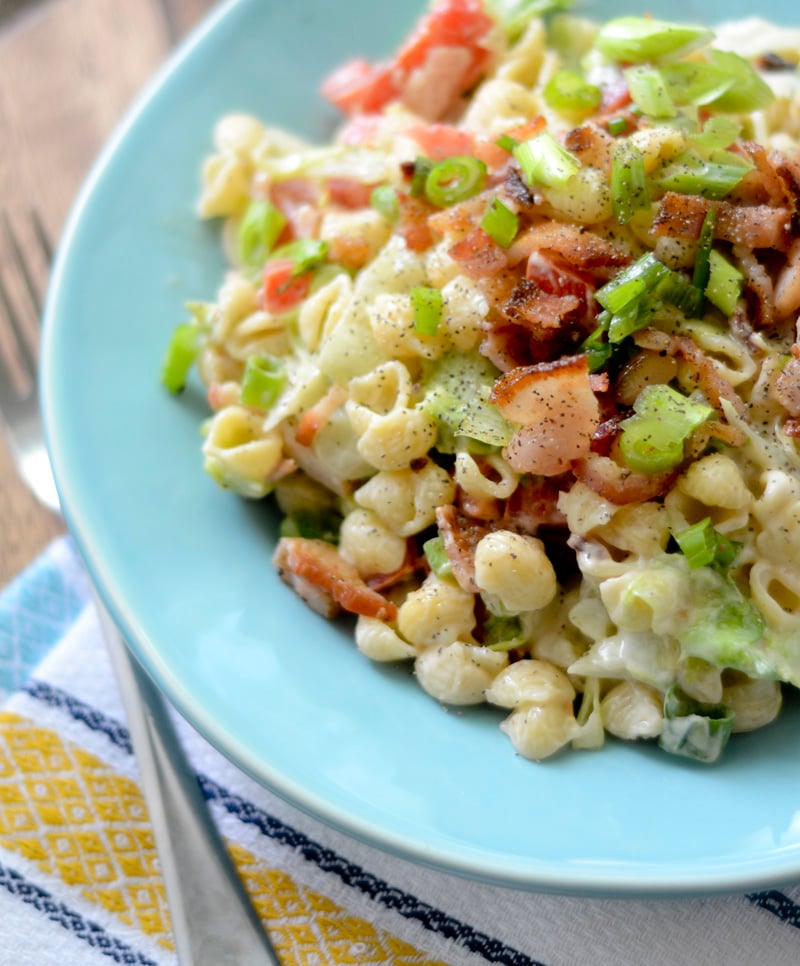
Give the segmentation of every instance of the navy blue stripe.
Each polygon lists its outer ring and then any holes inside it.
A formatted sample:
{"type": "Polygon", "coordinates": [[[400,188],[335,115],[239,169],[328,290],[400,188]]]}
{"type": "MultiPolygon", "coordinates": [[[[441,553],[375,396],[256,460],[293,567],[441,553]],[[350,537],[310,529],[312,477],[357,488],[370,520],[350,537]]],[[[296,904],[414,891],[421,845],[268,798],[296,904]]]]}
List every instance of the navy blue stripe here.
{"type": "MultiPolygon", "coordinates": [[[[291,848],[324,871],[334,875],[378,904],[410,920],[418,921],[425,929],[452,941],[489,962],[509,966],[544,966],[540,962],[430,905],[409,893],[394,887],[332,850],[322,845],[239,796],[233,794],[204,775],[197,775],[198,782],[206,799],[217,802],[244,823],[256,827],[264,836],[291,848]]],[[[25,688],[28,694],[40,701],[63,710],[92,730],[105,734],[114,745],[130,753],[132,749],[128,732],[122,725],[67,693],[43,682],[32,680],[25,688]]]]}
{"type": "Polygon", "coordinates": [[[86,919],[63,903],[53,898],[51,894],[23,877],[19,873],[0,864],[0,886],[13,896],[17,897],[43,914],[51,921],[63,927],[76,938],[84,941],[90,946],[117,963],[135,966],[158,966],[157,962],[110,935],[97,923],[86,919]]]}
{"type": "Polygon", "coordinates": [[[800,905],[778,890],[770,890],[747,895],[747,899],[756,906],[771,913],[783,922],[796,928],[800,928],[800,905]]]}

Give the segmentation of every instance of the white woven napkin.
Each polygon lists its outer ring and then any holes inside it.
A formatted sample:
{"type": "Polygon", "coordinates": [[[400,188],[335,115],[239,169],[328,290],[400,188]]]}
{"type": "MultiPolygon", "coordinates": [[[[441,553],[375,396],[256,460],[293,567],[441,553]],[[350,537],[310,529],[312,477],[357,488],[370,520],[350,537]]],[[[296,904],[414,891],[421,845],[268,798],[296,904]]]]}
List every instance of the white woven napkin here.
{"type": "MultiPolygon", "coordinates": [[[[361,964],[380,966],[475,966],[495,963],[510,966],[699,966],[781,966],[800,963],[800,886],[743,896],[679,901],[592,900],[503,889],[438,873],[384,854],[316,822],[245,777],[180,720],[179,729],[213,813],[286,966],[361,964]]],[[[169,966],[176,963],[156,856],[120,706],[81,566],[69,539],[63,537],[0,595],[0,688],[8,693],[0,715],[0,966],[90,966],[111,963],[169,966]]]]}

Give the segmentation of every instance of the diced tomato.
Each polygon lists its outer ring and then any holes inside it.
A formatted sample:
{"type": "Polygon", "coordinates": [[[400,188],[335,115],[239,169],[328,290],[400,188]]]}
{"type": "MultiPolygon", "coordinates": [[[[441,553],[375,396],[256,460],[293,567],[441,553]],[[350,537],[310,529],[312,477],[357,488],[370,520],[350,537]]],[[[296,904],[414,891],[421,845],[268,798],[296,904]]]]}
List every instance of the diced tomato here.
{"type": "Polygon", "coordinates": [[[271,313],[278,315],[292,310],[308,295],[312,277],[311,273],[294,276],[294,263],[291,259],[277,258],[269,261],[265,267],[263,275],[263,296],[264,308],[271,313]]]}
{"type": "Polygon", "coordinates": [[[458,155],[472,155],[475,147],[475,139],[473,135],[452,125],[437,123],[412,125],[405,133],[413,139],[420,147],[423,153],[433,160],[438,161],[458,155]]]}
{"type": "Polygon", "coordinates": [[[344,145],[356,146],[373,143],[376,139],[381,125],[381,116],[377,114],[356,114],[349,118],[340,130],[338,136],[338,141],[344,145]]]}
{"type": "Polygon", "coordinates": [[[318,228],[321,215],[320,211],[321,197],[319,186],[307,178],[292,178],[275,182],[270,188],[270,199],[287,219],[287,226],[282,235],[278,240],[278,245],[293,239],[315,237],[318,228]]]}
{"type": "Polygon", "coordinates": [[[326,78],[321,85],[321,93],[331,103],[347,115],[377,112],[398,95],[398,91],[391,66],[386,64],[373,65],[362,59],[355,59],[345,63],[326,78]]]}
{"type": "Polygon", "coordinates": [[[368,207],[370,203],[371,193],[374,186],[365,184],[352,178],[330,178],[327,183],[327,190],[329,199],[332,204],[351,209],[358,209],[368,207]]]}
{"type": "Polygon", "coordinates": [[[441,0],[421,22],[401,48],[396,58],[395,64],[407,73],[423,64],[431,48],[439,46],[464,47],[478,49],[480,41],[484,39],[494,27],[494,20],[484,11],[482,0],[441,0]]]}

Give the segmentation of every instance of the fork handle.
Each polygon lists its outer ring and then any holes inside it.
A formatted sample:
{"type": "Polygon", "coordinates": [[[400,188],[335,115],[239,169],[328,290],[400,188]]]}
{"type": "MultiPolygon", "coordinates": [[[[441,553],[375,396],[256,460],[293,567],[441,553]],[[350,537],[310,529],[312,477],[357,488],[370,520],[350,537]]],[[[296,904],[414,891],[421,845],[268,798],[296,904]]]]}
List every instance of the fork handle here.
{"type": "Polygon", "coordinates": [[[223,962],[244,966],[281,965],[252,906],[207,809],[195,777],[182,750],[161,694],[130,652],[120,632],[96,591],[95,596],[99,617],[121,695],[162,870],[180,966],[220,966],[223,962]]]}

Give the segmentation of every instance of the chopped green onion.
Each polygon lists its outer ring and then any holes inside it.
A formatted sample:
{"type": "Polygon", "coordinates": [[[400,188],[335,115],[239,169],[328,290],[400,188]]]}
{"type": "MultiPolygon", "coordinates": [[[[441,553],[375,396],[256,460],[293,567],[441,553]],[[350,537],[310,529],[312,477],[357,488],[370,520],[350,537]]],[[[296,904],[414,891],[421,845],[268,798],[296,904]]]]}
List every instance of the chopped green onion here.
{"type": "Polygon", "coordinates": [[[664,706],[664,724],[658,745],[665,751],[707,763],[716,761],[724,749],[732,732],[735,714],[723,704],[709,704],[698,702],[690,698],[674,685],[665,693],[664,706]]]}
{"type": "Polygon", "coordinates": [[[243,405],[266,411],[272,406],[278,397],[286,380],[286,375],[283,363],[278,358],[265,354],[248,357],[246,363],[241,385],[240,400],[243,405]]]}
{"type": "Polygon", "coordinates": [[[273,253],[273,258],[285,258],[290,260],[295,264],[292,273],[295,277],[306,274],[315,269],[324,262],[328,253],[328,243],[318,239],[298,239],[278,248],[273,253]]]}
{"type": "Polygon", "coordinates": [[[396,190],[390,185],[386,184],[376,186],[371,193],[370,198],[370,203],[371,207],[390,223],[397,221],[399,214],[399,203],[396,190]]]}
{"type": "Polygon", "coordinates": [[[542,185],[553,187],[564,186],[580,169],[580,161],[557,142],[549,132],[545,131],[538,135],[517,145],[512,152],[520,165],[525,180],[529,186],[542,185]]]}
{"type": "Polygon", "coordinates": [[[319,539],[334,545],[338,545],[342,517],[334,510],[329,508],[320,510],[298,509],[288,514],[282,521],[279,529],[281,537],[300,537],[308,539],[319,539]]]}
{"type": "Polygon", "coordinates": [[[461,155],[448,158],[434,165],[426,176],[424,192],[429,201],[440,207],[446,207],[467,199],[479,193],[485,186],[487,169],[485,163],[469,155],[461,155]]]}
{"type": "Polygon", "coordinates": [[[711,519],[708,517],[674,536],[691,569],[706,566],[710,566],[724,571],[732,565],[741,551],[744,544],[731,540],[720,533],[713,527],[711,519]]]}
{"type": "Polygon", "coordinates": [[[177,326],[172,333],[162,364],[160,377],[163,385],[172,393],[179,393],[184,389],[189,372],[197,357],[200,346],[200,332],[197,326],[190,321],[177,326]]]}
{"type": "Polygon", "coordinates": [[[678,58],[709,43],[714,37],[713,32],[705,28],[667,22],[648,17],[625,16],[609,21],[601,27],[595,38],[595,46],[609,59],[623,63],[657,62],[678,58]]]}
{"type": "Polygon", "coordinates": [[[258,270],[262,268],[286,224],[286,218],[278,208],[267,200],[255,200],[250,203],[239,224],[237,236],[237,251],[240,264],[249,269],[258,270]]]}
{"type": "Polygon", "coordinates": [[[581,348],[586,352],[589,372],[595,372],[603,368],[611,358],[614,352],[614,345],[608,341],[607,337],[611,319],[611,313],[604,311],[597,317],[598,325],[582,344],[581,348]]]}
{"type": "Polygon", "coordinates": [[[712,249],[715,235],[716,221],[716,209],[710,207],[704,219],[699,238],[692,283],[704,294],[709,281],[710,269],[710,253],[712,249]]]}
{"type": "Polygon", "coordinates": [[[507,134],[502,134],[495,140],[495,144],[499,147],[511,154],[520,142],[516,139],[507,134]]]}
{"type": "Polygon", "coordinates": [[[704,60],[689,60],[663,66],[661,72],[671,97],[676,104],[698,107],[709,105],[726,93],[735,81],[730,75],[704,60]]]}
{"type": "Polygon", "coordinates": [[[712,65],[734,82],[709,105],[716,111],[743,114],[765,109],[773,102],[775,95],[772,89],[761,77],[751,63],[733,52],[713,49],[706,53],[712,65]]]}
{"type": "Polygon", "coordinates": [[[642,113],[654,118],[672,118],[678,113],[665,81],[659,70],[648,65],[641,65],[626,69],[624,73],[633,103],[642,113]]]}
{"type": "Polygon", "coordinates": [[[528,23],[532,18],[541,16],[552,11],[567,9],[572,6],[574,0],[490,0],[489,6],[494,9],[505,29],[510,42],[516,40],[523,32],[528,23]]]}
{"type": "Polygon", "coordinates": [[[628,120],[624,117],[617,117],[612,119],[608,123],[608,131],[613,136],[618,136],[624,134],[628,128],[628,120]]]}
{"type": "Polygon", "coordinates": [[[414,328],[418,333],[430,336],[436,336],[442,315],[443,299],[440,289],[423,286],[415,286],[410,289],[410,296],[414,317],[414,328]]]}
{"type": "Polygon", "coordinates": [[[708,283],[705,289],[705,294],[711,302],[727,316],[733,315],[742,292],[743,280],[743,274],[719,252],[713,249],[709,253],[709,276],[708,283]]]}
{"type": "Polygon", "coordinates": [[[484,633],[483,645],[495,651],[509,651],[523,643],[522,632],[522,625],[519,617],[515,616],[506,617],[490,614],[486,620],[483,629],[484,633]]]}
{"type": "Polygon", "coordinates": [[[599,87],[590,83],[576,70],[563,69],[553,74],[544,87],[543,95],[546,104],[553,110],[573,120],[580,120],[594,113],[600,104],[602,95],[599,87]]]}
{"type": "Polygon", "coordinates": [[[433,169],[435,162],[429,158],[422,156],[418,156],[415,160],[413,166],[413,171],[411,176],[410,193],[414,197],[424,197],[426,181],[429,173],[433,169]]]}
{"type": "Polygon", "coordinates": [[[685,194],[694,194],[713,199],[722,199],[740,182],[750,168],[746,164],[732,163],[722,163],[704,159],[691,149],[684,152],[663,168],[656,180],[657,185],[664,190],[669,190],[685,194]]]}
{"type": "Polygon", "coordinates": [[[693,135],[690,140],[694,145],[709,151],[726,148],[734,143],[740,135],[742,129],[741,125],[730,118],[722,116],[712,116],[704,125],[701,133],[693,135]]]}
{"type": "Polygon", "coordinates": [[[444,541],[441,535],[431,538],[423,543],[423,553],[432,571],[437,577],[444,578],[452,576],[452,567],[450,559],[445,548],[444,541]]]}
{"type": "Polygon", "coordinates": [[[618,313],[631,303],[639,300],[648,292],[653,290],[658,283],[669,271],[668,267],[658,260],[652,253],[648,252],[624,269],[613,279],[595,293],[596,300],[605,308],[614,314],[618,313]]]}
{"type": "Polygon", "coordinates": [[[701,316],[704,299],[704,292],[695,286],[691,281],[678,271],[670,270],[668,274],[659,282],[655,289],[655,294],[659,299],[676,307],[689,318],[695,318],[701,316]]]}
{"type": "Polygon", "coordinates": [[[504,248],[508,248],[516,236],[519,226],[519,216],[507,206],[496,196],[487,208],[480,223],[480,227],[499,245],[504,248]]]}
{"type": "Polygon", "coordinates": [[[661,473],[673,468],[683,461],[684,453],[684,443],[692,433],[714,415],[714,409],[706,404],[695,402],[665,385],[652,385],[646,387],[639,395],[634,405],[635,415],[621,422],[620,451],[627,465],[635,471],[645,473],[661,473]]]}
{"type": "Polygon", "coordinates": [[[612,203],[614,214],[619,224],[624,225],[628,223],[635,212],[651,205],[643,156],[637,146],[629,141],[619,141],[615,147],[612,159],[611,182],[612,203]]]}

